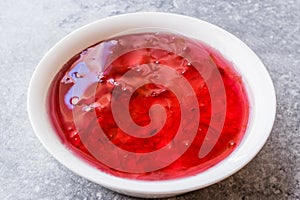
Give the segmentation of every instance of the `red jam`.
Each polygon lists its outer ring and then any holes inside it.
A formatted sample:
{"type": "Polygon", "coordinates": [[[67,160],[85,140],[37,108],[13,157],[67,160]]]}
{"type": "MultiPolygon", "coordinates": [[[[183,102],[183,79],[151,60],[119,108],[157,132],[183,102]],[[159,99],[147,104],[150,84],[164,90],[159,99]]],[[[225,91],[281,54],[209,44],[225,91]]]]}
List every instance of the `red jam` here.
{"type": "Polygon", "coordinates": [[[231,63],[224,59],[217,51],[198,41],[183,36],[164,33],[144,33],[120,36],[101,42],[86,49],[69,60],[56,75],[51,84],[48,94],[48,111],[55,130],[65,145],[81,158],[102,171],[120,177],[144,180],[161,180],[186,177],[199,173],[217,164],[225,158],[238,146],[244,135],[247,126],[249,114],[249,104],[246,92],[240,76],[234,69],[231,63]]]}

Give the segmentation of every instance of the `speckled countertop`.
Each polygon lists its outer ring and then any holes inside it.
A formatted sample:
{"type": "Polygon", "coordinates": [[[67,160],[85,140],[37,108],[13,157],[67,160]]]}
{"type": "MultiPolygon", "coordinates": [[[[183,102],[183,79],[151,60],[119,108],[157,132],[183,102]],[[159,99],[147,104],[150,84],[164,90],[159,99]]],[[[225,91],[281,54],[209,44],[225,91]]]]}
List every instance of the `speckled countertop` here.
{"type": "Polygon", "coordinates": [[[277,98],[277,112],[275,124],[270,137],[262,150],[255,159],[237,173],[223,181],[206,188],[176,197],[168,198],[181,200],[208,199],[300,199],[300,43],[300,0],[280,0],[270,1],[248,0],[243,1],[165,0],[146,1],[130,0],[125,1],[117,0],[103,1],[89,0],[53,0],[49,1],[33,0],[16,1],[0,0],[0,90],[1,99],[0,108],[0,199],[136,199],[115,193],[76,175],[57,162],[43,147],[35,135],[30,125],[26,109],[26,96],[28,84],[35,67],[46,51],[64,36],[73,30],[92,21],[117,14],[140,11],[158,11],[178,13],[195,17],[215,24],[227,30],[237,36],[252,48],[262,60],[266,66],[274,82],[277,98]]]}

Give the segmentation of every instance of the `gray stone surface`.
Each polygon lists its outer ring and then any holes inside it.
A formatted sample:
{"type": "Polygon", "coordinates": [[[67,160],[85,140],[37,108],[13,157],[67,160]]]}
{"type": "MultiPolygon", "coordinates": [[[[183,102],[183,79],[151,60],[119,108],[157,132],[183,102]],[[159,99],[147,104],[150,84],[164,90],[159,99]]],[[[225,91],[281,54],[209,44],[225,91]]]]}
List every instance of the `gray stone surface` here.
{"type": "Polygon", "coordinates": [[[0,112],[0,199],[135,199],[113,192],[76,175],[57,162],[43,147],[33,132],[28,119],[26,108],[26,94],[30,78],[36,65],[49,48],[64,36],[73,30],[92,21],[117,14],[140,11],[159,11],[179,13],[202,19],[215,24],[227,30],[240,38],[254,50],[266,65],[274,82],[277,96],[277,112],[275,124],[270,137],[262,150],[255,159],[239,172],[223,181],[206,188],[176,197],[168,198],[173,200],[212,199],[300,199],[300,193],[300,76],[300,0],[277,0],[262,1],[256,0],[234,1],[188,0],[160,0],[148,1],[128,0],[92,1],[78,0],[53,0],[49,1],[33,0],[14,1],[8,0],[0,0],[0,93],[1,97],[0,112]]]}

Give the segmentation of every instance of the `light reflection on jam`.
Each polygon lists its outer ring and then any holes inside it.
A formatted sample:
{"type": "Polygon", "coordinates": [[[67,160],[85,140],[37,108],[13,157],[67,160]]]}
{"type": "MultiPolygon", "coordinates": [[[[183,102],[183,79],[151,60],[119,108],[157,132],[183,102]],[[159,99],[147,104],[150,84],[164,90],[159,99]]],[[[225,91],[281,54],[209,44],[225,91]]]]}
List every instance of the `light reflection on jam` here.
{"type": "MultiPolygon", "coordinates": [[[[185,177],[199,173],[215,165],[229,155],[240,142],[245,132],[249,115],[249,102],[241,78],[233,68],[231,64],[227,61],[215,50],[197,41],[191,40],[181,36],[163,33],[144,33],[117,37],[100,43],[88,48],[68,61],[55,77],[49,90],[48,101],[48,109],[53,125],[64,144],[80,157],[89,163],[103,171],[121,177],[148,180],[160,180],[185,177]],[[113,169],[96,159],[86,146],[96,148],[99,154],[108,148],[99,135],[95,127],[101,127],[107,137],[113,144],[126,151],[140,153],[146,153],[158,150],[169,144],[175,136],[181,121],[180,103],[175,94],[164,85],[152,83],[146,84],[134,91],[132,87],[128,82],[120,81],[122,76],[132,69],[136,74],[135,78],[155,78],[167,76],[169,74],[160,74],[158,68],[163,65],[170,67],[187,80],[194,91],[197,99],[200,112],[199,124],[196,136],[193,141],[181,140],[182,144],[190,147],[181,155],[176,155],[176,148],[173,155],[161,155],[153,160],[144,160],[140,162],[123,162],[127,158],[112,149],[109,155],[105,155],[117,165],[136,166],[148,166],[155,162],[163,162],[165,157],[172,156],[179,156],[177,160],[166,167],[155,171],[143,173],[127,173],[113,169]],[[199,158],[199,153],[201,145],[215,135],[206,135],[207,131],[211,124],[212,116],[212,105],[210,93],[203,78],[194,67],[193,62],[209,61],[216,66],[222,78],[226,94],[226,111],[224,125],[217,142],[206,156],[199,158]],[[162,128],[147,130],[142,134],[149,135],[145,138],[129,135],[118,126],[112,113],[111,101],[113,90],[120,105],[124,104],[129,97],[129,111],[131,119],[139,126],[146,126],[150,123],[149,110],[153,105],[158,104],[164,108],[166,120],[162,128]],[[205,53],[201,54],[201,60],[188,60],[184,55],[196,53],[193,45],[186,44],[199,44],[205,53]],[[153,48],[157,45],[161,48],[153,48]]],[[[216,83],[212,86],[217,92],[220,83],[216,83]]],[[[203,66],[211,70],[209,64],[203,63],[203,66]]],[[[175,80],[167,84],[177,84],[175,80]]],[[[192,113],[194,105],[190,105],[192,113]]],[[[189,130],[188,123],[185,130],[189,130]]]]}

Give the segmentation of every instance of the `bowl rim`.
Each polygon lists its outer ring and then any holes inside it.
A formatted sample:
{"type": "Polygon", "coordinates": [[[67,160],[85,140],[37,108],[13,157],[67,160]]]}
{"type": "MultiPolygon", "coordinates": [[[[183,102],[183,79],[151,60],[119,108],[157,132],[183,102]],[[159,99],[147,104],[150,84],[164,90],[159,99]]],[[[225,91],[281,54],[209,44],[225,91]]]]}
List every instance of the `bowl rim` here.
{"type": "MultiPolygon", "coordinates": [[[[61,163],[69,169],[79,175],[87,179],[118,192],[134,195],[147,195],[178,194],[202,188],[211,185],[224,179],[230,176],[242,168],[256,156],[263,146],[267,139],[271,131],[275,119],[276,107],[276,101],[275,90],[271,79],[264,65],[253,51],[244,43],[236,37],[223,29],[202,20],[182,15],[170,13],[152,12],[139,12],[113,16],[95,21],[80,28],[69,34],[54,45],[45,55],[37,66],[32,76],[29,86],[27,98],[27,107],[30,121],[35,133],[47,151],[61,163]],[[93,31],[102,27],[111,28],[112,30],[106,32],[102,37],[112,36],[112,32],[118,33],[114,26],[121,23],[128,23],[125,30],[131,29],[144,23],[148,25],[165,24],[164,20],[169,22],[168,28],[176,27],[185,35],[192,37],[198,37],[196,32],[190,33],[192,29],[191,25],[200,26],[202,30],[217,36],[216,43],[207,43],[222,53],[242,50],[242,53],[236,52],[241,58],[236,58],[233,62],[239,71],[244,69],[236,63],[246,63],[245,60],[255,64],[249,73],[250,78],[243,74],[247,86],[254,97],[254,103],[251,113],[255,113],[253,124],[247,125],[252,127],[250,131],[247,127],[247,137],[260,129],[260,135],[255,133],[256,142],[249,142],[249,138],[245,137],[240,145],[226,158],[218,164],[203,172],[194,176],[189,176],[184,178],[158,181],[145,181],[132,179],[120,178],[100,171],[79,158],[70,151],[61,143],[55,140],[54,131],[51,127],[46,111],[37,108],[45,103],[47,89],[43,87],[48,84],[43,80],[47,75],[47,67],[56,63],[61,63],[69,58],[61,58],[63,54],[63,49],[74,47],[73,52],[77,51],[82,48],[83,44],[74,44],[80,37],[93,35],[93,31]],[[227,44],[234,44],[233,50],[225,45],[218,47],[217,41],[223,41],[227,44]],[[252,79],[256,79],[261,85],[260,90],[257,85],[253,91],[253,87],[252,79]],[[187,31],[182,30],[177,26],[183,21],[187,31]],[[259,78],[252,77],[259,73],[259,78]],[[258,99],[255,95],[259,95],[258,99]]],[[[84,44],[85,47],[91,46],[93,39],[84,44]]],[[[200,40],[210,39],[210,35],[206,37],[204,33],[200,40]]]]}

